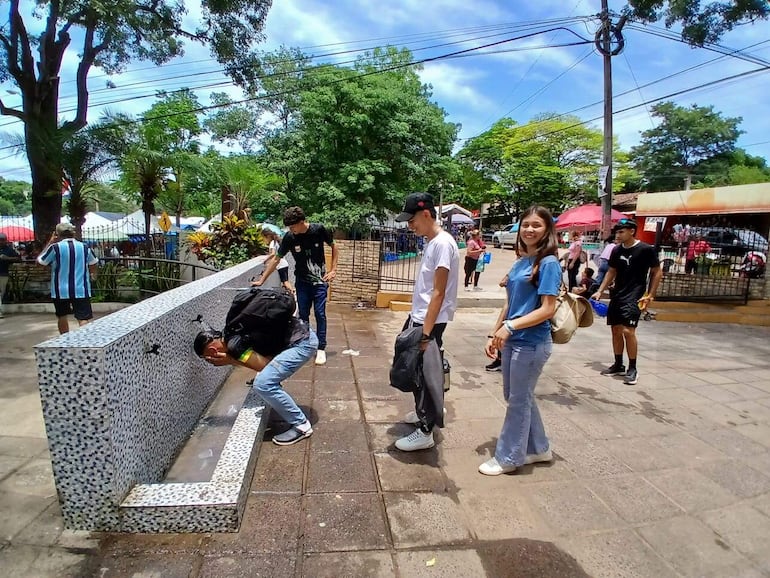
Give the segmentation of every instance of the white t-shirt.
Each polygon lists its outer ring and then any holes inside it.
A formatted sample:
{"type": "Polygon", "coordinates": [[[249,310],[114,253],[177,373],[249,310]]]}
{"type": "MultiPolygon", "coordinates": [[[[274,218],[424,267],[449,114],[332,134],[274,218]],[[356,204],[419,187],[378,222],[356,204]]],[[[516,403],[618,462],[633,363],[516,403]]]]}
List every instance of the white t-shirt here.
{"type": "MultiPolygon", "coordinates": [[[[269,245],[269,249],[274,253],[278,251],[280,244],[277,240],[272,240],[269,245]]],[[[277,270],[278,269],[288,268],[288,263],[285,258],[281,258],[277,266],[277,270]]]]}
{"type": "Polygon", "coordinates": [[[418,323],[424,322],[434,286],[434,273],[439,268],[445,268],[449,271],[445,295],[436,323],[445,323],[452,320],[457,307],[457,296],[459,273],[459,252],[455,239],[447,232],[442,230],[438,235],[428,242],[424,249],[416,279],[412,301],[411,320],[418,323]]]}

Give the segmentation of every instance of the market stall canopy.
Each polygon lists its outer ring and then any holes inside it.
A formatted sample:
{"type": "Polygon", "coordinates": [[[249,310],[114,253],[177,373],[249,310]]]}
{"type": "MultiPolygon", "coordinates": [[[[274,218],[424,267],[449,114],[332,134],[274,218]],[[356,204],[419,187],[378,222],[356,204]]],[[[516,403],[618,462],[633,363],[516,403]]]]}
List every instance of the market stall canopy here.
{"type": "Polygon", "coordinates": [[[636,215],[643,216],[704,215],[750,213],[770,213],[770,183],[759,183],[755,184],[700,189],[687,191],[674,191],[639,195],[637,202],[636,215]]]}
{"type": "Polygon", "coordinates": [[[455,203],[451,203],[442,205],[441,210],[442,217],[446,217],[452,215],[461,214],[469,218],[473,218],[472,212],[455,203]]]}
{"type": "MultiPolygon", "coordinates": [[[[587,229],[600,227],[602,220],[602,207],[599,205],[584,205],[570,209],[559,215],[555,226],[557,230],[561,230],[573,228],[582,228],[587,229]]],[[[616,210],[612,209],[611,214],[611,221],[614,223],[621,219],[628,218],[626,215],[616,210]]]]}
{"type": "Polygon", "coordinates": [[[24,226],[18,225],[8,225],[0,228],[0,233],[5,234],[9,242],[31,241],[35,239],[35,235],[33,230],[24,226]]]}
{"type": "Polygon", "coordinates": [[[450,224],[463,225],[470,225],[474,224],[474,220],[472,218],[465,215],[461,213],[455,213],[450,215],[446,218],[450,224]]]}

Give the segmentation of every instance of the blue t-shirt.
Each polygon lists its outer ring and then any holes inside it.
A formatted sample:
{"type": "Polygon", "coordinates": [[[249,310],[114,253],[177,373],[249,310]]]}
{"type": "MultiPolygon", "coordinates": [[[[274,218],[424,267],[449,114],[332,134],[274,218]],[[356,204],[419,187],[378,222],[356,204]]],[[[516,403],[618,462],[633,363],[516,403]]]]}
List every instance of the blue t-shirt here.
{"type": "MultiPolygon", "coordinates": [[[[508,306],[507,319],[515,319],[525,315],[540,307],[540,295],[558,296],[562,280],[562,271],[559,262],[555,256],[548,255],[541,260],[539,278],[537,287],[530,282],[531,273],[535,257],[523,257],[515,261],[509,273],[507,286],[508,300],[508,306]]],[[[547,320],[535,326],[515,331],[510,338],[516,343],[535,344],[551,341],[550,321],[547,320]]]]}

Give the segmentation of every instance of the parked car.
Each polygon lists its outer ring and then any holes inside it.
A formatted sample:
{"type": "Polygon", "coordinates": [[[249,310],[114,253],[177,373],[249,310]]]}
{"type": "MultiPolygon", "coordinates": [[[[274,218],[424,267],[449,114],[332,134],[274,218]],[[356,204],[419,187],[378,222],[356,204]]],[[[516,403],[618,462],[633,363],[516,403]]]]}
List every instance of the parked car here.
{"type": "Polygon", "coordinates": [[[515,248],[518,232],[518,223],[514,223],[508,225],[501,230],[494,233],[492,241],[495,248],[510,246],[511,248],[515,248]]]}
{"type": "Polygon", "coordinates": [[[482,238],[485,243],[492,243],[493,241],[493,236],[496,230],[488,228],[482,230],[482,238]]]}
{"type": "Polygon", "coordinates": [[[743,229],[735,229],[723,227],[706,227],[702,228],[691,228],[691,235],[701,234],[714,251],[726,256],[734,256],[743,257],[750,251],[758,251],[766,254],[768,249],[768,241],[759,234],[754,231],[743,229]]]}

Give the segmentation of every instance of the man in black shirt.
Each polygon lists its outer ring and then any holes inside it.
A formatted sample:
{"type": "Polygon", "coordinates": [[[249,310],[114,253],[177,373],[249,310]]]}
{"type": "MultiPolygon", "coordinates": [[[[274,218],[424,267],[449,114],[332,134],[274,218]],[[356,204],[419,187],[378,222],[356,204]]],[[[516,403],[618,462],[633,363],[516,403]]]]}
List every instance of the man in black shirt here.
{"type": "Polygon", "coordinates": [[[265,268],[259,279],[252,283],[256,286],[262,285],[276,269],[281,258],[289,254],[293,256],[295,263],[295,286],[300,319],[309,323],[310,307],[313,306],[319,343],[315,361],[316,365],[324,365],[326,361],[327,330],[326,303],[328,295],[328,284],[335,279],[339,253],[331,232],[322,225],[307,222],[304,211],[299,207],[291,207],[285,210],[283,222],[289,228],[289,232],[285,234],[275,255],[265,261],[265,268]],[[327,273],[324,249],[324,244],[331,246],[331,268],[327,273]]]}
{"type": "Polygon", "coordinates": [[[273,436],[273,442],[279,445],[291,445],[313,434],[311,423],[293,399],[282,387],[281,383],[292,375],[314,356],[318,346],[318,338],[305,322],[293,316],[283,336],[268,335],[263,336],[253,332],[248,335],[225,335],[221,332],[209,329],[201,332],[195,337],[194,348],[196,354],[215,366],[229,365],[246,367],[259,372],[252,383],[264,401],[285,421],[291,426],[286,432],[273,436]]]}
{"type": "Polygon", "coordinates": [[[636,328],[642,311],[646,309],[655,296],[662,274],[658,257],[653,247],[636,239],[637,223],[631,219],[621,219],[614,228],[617,245],[609,258],[609,268],[598,290],[591,297],[598,301],[607,286],[614,285],[610,292],[610,301],[606,322],[612,327],[612,340],[615,359],[614,364],[602,371],[601,375],[615,375],[625,373],[624,383],[630,385],[637,384],[638,374],[636,366],[638,345],[636,335],[636,328]],[[629,364],[627,372],[623,362],[624,345],[628,352],[629,364]]]}

